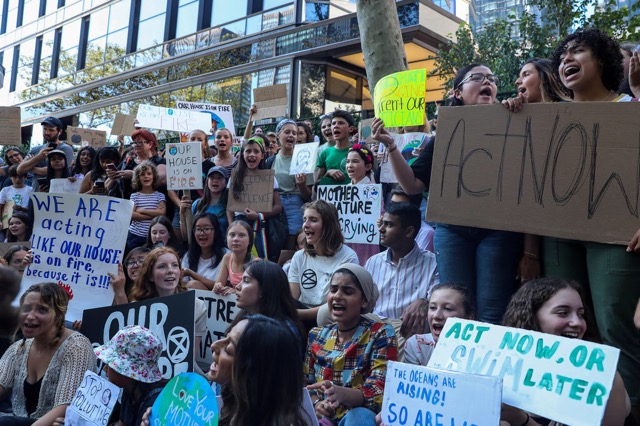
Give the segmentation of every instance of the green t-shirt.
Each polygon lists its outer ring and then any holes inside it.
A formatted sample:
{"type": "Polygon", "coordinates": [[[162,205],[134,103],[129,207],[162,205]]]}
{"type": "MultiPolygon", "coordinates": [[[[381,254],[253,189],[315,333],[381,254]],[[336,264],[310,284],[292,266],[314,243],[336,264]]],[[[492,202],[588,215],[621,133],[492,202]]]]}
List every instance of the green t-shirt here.
{"type": "Polygon", "coordinates": [[[334,146],[332,146],[321,152],[319,156],[317,166],[323,168],[327,171],[336,169],[341,171],[344,175],[344,179],[341,181],[337,181],[325,175],[320,180],[319,185],[349,184],[351,181],[346,172],[346,159],[351,146],[345,148],[339,149],[334,146]]]}

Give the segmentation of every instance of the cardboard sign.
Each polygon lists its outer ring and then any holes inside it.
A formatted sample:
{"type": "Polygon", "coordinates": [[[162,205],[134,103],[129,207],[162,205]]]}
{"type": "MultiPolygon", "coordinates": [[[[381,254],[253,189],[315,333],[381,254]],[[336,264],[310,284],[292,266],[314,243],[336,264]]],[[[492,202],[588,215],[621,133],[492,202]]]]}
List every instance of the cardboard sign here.
{"type": "Polygon", "coordinates": [[[90,371],[86,371],[71,403],[66,410],[64,425],[81,426],[106,426],[113,411],[115,404],[118,400],[121,389],[107,380],[90,371]]]}
{"type": "Polygon", "coordinates": [[[311,174],[315,172],[317,160],[319,142],[311,142],[313,143],[295,144],[289,173],[291,175],[300,174],[298,173],[311,174]]]}
{"type": "Polygon", "coordinates": [[[11,200],[7,200],[7,201],[4,205],[0,219],[2,223],[2,229],[7,230],[9,226],[9,221],[11,217],[13,214],[14,207],[15,205],[15,201],[11,200]]]}
{"type": "Polygon", "coordinates": [[[254,120],[259,120],[267,118],[278,118],[286,115],[288,103],[287,88],[287,84],[279,84],[274,86],[255,88],[253,90],[254,103],[257,108],[257,112],[253,117],[254,120]]]}
{"type": "Polygon", "coordinates": [[[544,417],[566,424],[599,425],[610,394],[620,351],[613,347],[537,332],[454,318],[448,318],[428,365],[434,368],[498,377],[503,380],[503,402],[544,417]]]}
{"type": "Polygon", "coordinates": [[[195,292],[187,291],[175,295],[150,299],[144,301],[85,310],[82,319],[82,332],[92,343],[94,347],[107,343],[118,331],[127,326],[134,325],[140,325],[154,332],[162,342],[163,350],[159,361],[159,365],[163,379],[169,379],[181,373],[193,371],[195,304],[195,292]]]}
{"type": "Polygon", "coordinates": [[[111,131],[111,135],[116,135],[131,136],[135,130],[135,124],[136,116],[132,114],[125,114],[117,113],[114,120],[111,131]]]}
{"type": "Polygon", "coordinates": [[[69,305],[66,319],[72,321],[82,319],[83,310],[107,305],[112,302],[113,296],[108,273],[118,274],[118,262],[122,261],[130,221],[134,204],[129,200],[97,195],[31,193],[31,200],[34,210],[34,224],[32,238],[33,261],[24,272],[21,293],[33,284],[50,281],[56,282],[62,285],[70,295],[69,305]]]}
{"type": "Polygon", "coordinates": [[[149,420],[150,425],[157,426],[189,425],[212,426],[218,426],[219,410],[215,394],[205,378],[196,373],[183,373],[171,379],[154,402],[149,420]]]}
{"type": "Polygon", "coordinates": [[[263,213],[272,211],[273,205],[274,179],[274,169],[262,170],[248,171],[243,180],[243,190],[240,194],[240,199],[235,199],[232,190],[237,172],[237,168],[233,170],[230,182],[230,188],[227,206],[227,211],[243,211],[247,208],[263,213]]]}
{"type": "Polygon", "coordinates": [[[196,290],[196,297],[204,302],[207,307],[207,332],[205,337],[201,340],[196,357],[196,361],[201,365],[203,371],[207,371],[212,362],[211,344],[223,338],[226,334],[227,330],[235,318],[239,310],[236,305],[237,295],[219,295],[207,290],[196,290]]]}
{"type": "Polygon", "coordinates": [[[18,146],[22,144],[21,135],[21,111],[20,107],[0,107],[0,145],[16,145],[18,146]]]}
{"type": "Polygon", "coordinates": [[[182,132],[190,132],[191,130],[200,129],[206,131],[211,127],[210,115],[197,111],[191,111],[180,109],[165,108],[143,104],[139,105],[136,118],[138,121],[138,126],[147,128],[168,130],[182,132]]]}
{"type": "Polygon", "coordinates": [[[373,119],[365,119],[359,121],[358,128],[358,133],[360,137],[360,141],[368,144],[377,143],[372,137],[372,125],[373,119]]]}
{"type": "Polygon", "coordinates": [[[567,103],[526,104],[520,113],[510,113],[502,106],[441,107],[430,183],[428,215],[430,221],[528,233],[573,239],[626,245],[639,227],[640,180],[640,102],[619,103],[567,103]]]}
{"type": "Polygon", "coordinates": [[[378,184],[366,184],[362,185],[320,185],[317,192],[318,198],[326,201],[335,205],[338,211],[342,233],[346,242],[378,245],[380,237],[378,228],[376,224],[378,219],[381,215],[382,203],[382,186],[378,184]]]}
{"type": "MultiPolygon", "coordinates": [[[[414,132],[413,133],[397,134],[392,134],[394,141],[402,155],[410,165],[418,158],[414,154],[414,150],[422,145],[429,137],[426,133],[414,132]]],[[[398,182],[390,163],[388,160],[388,155],[386,152],[380,164],[380,181],[386,183],[396,183],[398,182]]],[[[381,148],[385,146],[380,143],[381,148]]]]}
{"type": "Polygon", "coordinates": [[[498,425],[500,420],[502,380],[495,377],[465,374],[390,361],[387,364],[387,369],[382,408],[382,421],[386,426],[403,425],[498,425]]]}
{"type": "Polygon", "coordinates": [[[207,114],[210,120],[206,127],[195,127],[190,129],[189,131],[197,129],[210,133],[211,129],[213,134],[218,129],[225,128],[230,130],[233,135],[235,135],[235,129],[233,117],[233,110],[231,105],[213,104],[191,102],[181,101],[177,101],[176,106],[179,109],[183,109],[201,112],[207,114]]]}
{"type": "Polygon", "coordinates": [[[71,144],[78,145],[83,145],[82,141],[87,141],[87,145],[96,148],[106,146],[106,131],[87,128],[81,128],[77,127],[67,126],[67,130],[68,140],[71,144]]]}
{"type": "Polygon", "coordinates": [[[203,189],[202,168],[202,145],[198,142],[186,142],[188,143],[167,144],[165,152],[167,175],[168,189],[173,190],[182,190],[203,189]]]}
{"type": "Polygon", "coordinates": [[[23,246],[28,248],[32,247],[30,241],[24,241],[22,242],[16,242],[0,243],[0,257],[4,257],[11,247],[16,246],[23,246]]]}
{"type": "Polygon", "coordinates": [[[51,179],[49,183],[49,193],[72,193],[79,194],[83,179],[77,179],[73,182],[66,178],[59,179],[51,179]]]}
{"type": "Polygon", "coordinates": [[[374,102],[375,116],[383,120],[386,127],[393,127],[419,125],[424,125],[426,105],[425,97],[426,93],[426,69],[413,70],[394,73],[384,77],[377,82],[374,92],[374,102]]]}

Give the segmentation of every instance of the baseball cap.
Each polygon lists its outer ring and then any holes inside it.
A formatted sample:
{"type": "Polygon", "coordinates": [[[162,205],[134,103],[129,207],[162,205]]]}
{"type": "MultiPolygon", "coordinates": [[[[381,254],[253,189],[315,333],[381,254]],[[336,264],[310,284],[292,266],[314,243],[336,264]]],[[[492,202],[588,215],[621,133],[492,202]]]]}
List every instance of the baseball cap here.
{"type": "Polygon", "coordinates": [[[208,172],[207,173],[207,177],[211,176],[214,173],[220,173],[224,178],[228,180],[229,179],[229,175],[227,169],[223,167],[219,166],[215,166],[211,168],[210,168],[208,172]]]}
{"type": "Polygon", "coordinates": [[[45,125],[53,127],[57,127],[57,128],[61,129],[65,128],[61,120],[55,117],[50,116],[41,122],[41,125],[45,125]]]}

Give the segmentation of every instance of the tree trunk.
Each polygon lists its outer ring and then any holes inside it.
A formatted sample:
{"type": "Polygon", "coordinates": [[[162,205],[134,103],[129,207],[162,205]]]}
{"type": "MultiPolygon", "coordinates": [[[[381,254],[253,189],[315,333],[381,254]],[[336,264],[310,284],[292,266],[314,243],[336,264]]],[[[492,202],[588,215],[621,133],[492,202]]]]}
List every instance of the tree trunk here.
{"type": "Polygon", "coordinates": [[[357,0],[357,18],[360,31],[362,48],[369,86],[372,96],[376,83],[382,78],[390,74],[408,69],[404,46],[395,1],[391,0],[357,0]]]}

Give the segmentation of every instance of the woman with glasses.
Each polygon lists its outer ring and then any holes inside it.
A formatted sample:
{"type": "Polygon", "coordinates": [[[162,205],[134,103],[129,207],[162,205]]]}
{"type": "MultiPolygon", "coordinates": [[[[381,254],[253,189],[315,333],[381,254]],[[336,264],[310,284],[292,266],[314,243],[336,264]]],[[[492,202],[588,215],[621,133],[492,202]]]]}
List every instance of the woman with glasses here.
{"type": "Polygon", "coordinates": [[[140,164],[146,161],[153,163],[156,167],[158,178],[158,187],[166,186],[166,160],[158,155],[157,150],[159,146],[155,134],[145,129],[138,129],[131,135],[132,141],[133,156],[127,157],[120,166],[120,170],[116,170],[108,168],[106,171],[108,178],[105,185],[108,191],[112,190],[116,185],[122,185],[123,198],[129,199],[133,191],[131,184],[134,174],[134,169],[140,164]]]}
{"type": "MultiPolygon", "coordinates": [[[[441,282],[454,282],[469,287],[476,301],[479,321],[499,323],[511,295],[515,290],[517,267],[523,251],[523,239],[521,234],[509,232],[446,224],[437,224],[435,236],[435,250],[441,282]]],[[[398,150],[391,136],[380,119],[375,119],[372,125],[373,138],[386,145],[390,163],[400,184],[408,194],[418,194],[429,190],[435,138],[430,141],[413,164],[409,166],[398,150]]],[[[496,98],[498,79],[489,68],[481,64],[471,64],[459,70],[454,81],[454,93],[450,102],[451,106],[486,105],[496,104],[496,98]]]]}
{"type": "Polygon", "coordinates": [[[221,230],[218,218],[215,214],[207,213],[202,213],[195,216],[193,220],[193,225],[189,242],[189,249],[182,259],[183,279],[186,283],[188,288],[212,290],[218,275],[222,259],[226,251],[224,247],[224,235],[221,230]]]}

